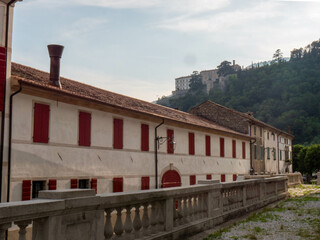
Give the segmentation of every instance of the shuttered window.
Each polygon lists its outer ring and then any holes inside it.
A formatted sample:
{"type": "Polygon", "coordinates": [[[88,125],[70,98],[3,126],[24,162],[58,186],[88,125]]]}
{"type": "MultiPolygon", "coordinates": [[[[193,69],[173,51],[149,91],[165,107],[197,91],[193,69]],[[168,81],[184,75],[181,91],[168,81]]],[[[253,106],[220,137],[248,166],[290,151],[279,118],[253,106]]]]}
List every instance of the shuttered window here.
{"type": "Polygon", "coordinates": [[[194,133],[190,133],[189,131],[189,155],[194,155],[195,153],[195,142],[194,133]]]}
{"type": "Polygon", "coordinates": [[[220,157],[224,157],[225,155],[224,139],[225,138],[220,138],[220,157]]]}
{"type": "Polygon", "coordinates": [[[97,193],[97,179],[96,178],[92,178],[91,181],[91,189],[95,189],[96,193],[97,193]]]}
{"type": "Polygon", "coordinates": [[[2,47],[0,47],[0,111],[3,112],[4,106],[4,94],[5,90],[6,72],[6,48],[2,47]]]}
{"type": "Polygon", "coordinates": [[[45,143],[48,143],[49,139],[49,118],[50,106],[45,104],[35,103],[34,108],[34,123],[33,142],[45,143]]]}
{"type": "Polygon", "coordinates": [[[123,120],[121,119],[114,119],[114,140],[113,145],[114,149],[123,149],[123,120]]]}
{"type": "Polygon", "coordinates": [[[57,180],[55,179],[50,179],[48,182],[48,189],[51,190],[56,190],[57,186],[57,180]]]}
{"type": "Polygon", "coordinates": [[[225,174],[221,174],[221,182],[225,182],[226,181],[225,174]]]}
{"type": "Polygon", "coordinates": [[[190,185],[195,185],[196,183],[196,176],[195,175],[191,175],[190,178],[190,185]]]}
{"type": "Polygon", "coordinates": [[[23,180],[22,185],[22,201],[30,200],[31,198],[31,180],[23,180]]]}
{"type": "Polygon", "coordinates": [[[206,135],[205,138],[205,142],[206,146],[205,144],[206,150],[206,156],[211,156],[211,137],[208,135],[206,135]]]}
{"type": "Polygon", "coordinates": [[[113,192],[123,192],[123,179],[122,177],[120,178],[113,178],[113,192]]]}
{"type": "Polygon", "coordinates": [[[71,179],[70,183],[71,189],[75,189],[78,188],[78,179],[71,179]]]}
{"type": "Polygon", "coordinates": [[[207,180],[211,180],[212,179],[212,175],[211,174],[207,174],[206,177],[207,180]]]}
{"type": "Polygon", "coordinates": [[[257,159],[257,147],[258,146],[254,145],[254,159],[257,159]]]}
{"type": "Polygon", "coordinates": [[[276,159],[276,148],[273,148],[273,157],[275,161],[276,159]]]}
{"type": "Polygon", "coordinates": [[[146,190],[150,189],[150,178],[147,176],[143,177],[141,179],[141,190],[146,190]]]}
{"type": "Polygon", "coordinates": [[[268,146],[267,151],[267,159],[270,159],[270,148],[268,146]]]}
{"type": "Polygon", "coordinates": [[[234,140],[232,140],[232,157],[235,158],[236,158],[236,141],[234,140]]]}
{"type": "Polygon", "coordinates": [[[174,131],[170,129],[168,129],[167,132],[167,153],[172,154],[174,153],[174,142],[173,144],[174,138],[174,131]]]}
{"type": "Polygon", "coordinates": [[[79,112],[79,145],[82,146],[90,146],[91,140],[91,114],[89,113],[83,112],[79,112]]]}
{"type": "Polygon", "coordinates": [[[145,124],[141,124],[141,151],[149,151],[149,125],[145,124]]]}
{"type": "Polygon", "coordinates": [[[262,147],[260,147],[260,160],[263,160],[264,158],[264,148],[262,147]]]}
{"type": "Polygon", "coordinates": [[[242,142],[242,158],[245,159],[246,157],[246,143],[244,142],[242,142]]]}
{"type": "Polygon", "coordinates": [[[233,181],[236,181],[237,179],[237,174],[233,174],[233,181]]]}

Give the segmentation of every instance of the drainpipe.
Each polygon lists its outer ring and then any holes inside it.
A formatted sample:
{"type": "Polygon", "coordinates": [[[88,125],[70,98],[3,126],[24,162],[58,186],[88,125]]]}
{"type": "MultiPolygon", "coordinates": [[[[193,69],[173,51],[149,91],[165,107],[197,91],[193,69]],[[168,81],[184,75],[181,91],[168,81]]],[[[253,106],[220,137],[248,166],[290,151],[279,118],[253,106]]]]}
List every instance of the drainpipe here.
{"type": "Polygon", "coordinates": [[[154,143],[155,149],[155,188],[158,189],[158,138],[159,140],[157,132],[158,127],[159,127],[164,124],[164,119],[162,119],[162,122],[158,125],[155,127],[155,139],[154,143]]]}
{"type": "Polygon", "coordinates": [[[9,138],[8,155],[8,171],[7,188],[7,202],[11,201],[10,200],[10,189],[11,171],[11,161],[12,143],[12,122],[13,116],[12,118],[13,112],[12,113],[13,101],[13,97],[19,93],[21,92],[22,88],[21,84],[19,90],[15,92],[10,95],[9,118],[9,138]]]}
{"type": "Polygon", "coordinates": [[[17,1],[18,0],[12,0],[7,4],[6,13],[6,26],[5,39],[6,59],[5,77],[4,86],[4,93],[3,106],[3,110],[1,118],[1,136],[0,155],[0,202],[1,204],[2,194],[2,181],[3,173],[2,175],[3,169],[3,160],[4,144],[4,140],[5,120],[5,116],[6,96],[6,91],[7,73],[8,53],[8,41],[9,29],[8,31],[9,25],[10,11],[10,7],[13,3],[17,1]]]}
{"type": "Polygon", "coordinates": [[[279,142],[279,138],[281,135],[281,133],[279,133],[277,137],[277,145],[278,159],[278,174],[280,174],[280,155],[279,142]]]}

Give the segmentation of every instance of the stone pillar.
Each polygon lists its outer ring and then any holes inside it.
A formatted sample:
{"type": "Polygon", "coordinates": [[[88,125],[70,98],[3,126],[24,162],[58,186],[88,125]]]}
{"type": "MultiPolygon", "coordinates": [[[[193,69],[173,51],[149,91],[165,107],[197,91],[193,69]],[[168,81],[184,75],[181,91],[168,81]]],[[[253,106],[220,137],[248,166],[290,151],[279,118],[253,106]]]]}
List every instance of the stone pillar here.
{"type": "Polygon", "coordinates": [[[172,211],[173,205],[173,198],[168,198],[170,199],[166,199],[165,204],[165,231],[171,231],[173,228],[173,209],[172,211]]]}

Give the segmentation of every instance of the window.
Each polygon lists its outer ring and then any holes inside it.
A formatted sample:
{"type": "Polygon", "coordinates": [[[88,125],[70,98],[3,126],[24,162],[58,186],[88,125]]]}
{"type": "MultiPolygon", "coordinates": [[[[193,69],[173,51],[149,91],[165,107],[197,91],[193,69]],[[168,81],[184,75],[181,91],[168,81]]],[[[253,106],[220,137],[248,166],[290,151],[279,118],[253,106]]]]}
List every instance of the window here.
{"type": "Polygon", "coordinates": [[[56,190],[57,180],[55,179],[50,179],[48,182],[48,189],[51,190],[56,190]]]}
{"type": "Polygon", "coordinates": [[[236,181],[237,179],[237,174],[233,174],[233,181],[236,181]]]}
{"type": "Polygon", "coordinates": [[[142,177],[141,180],[141,190],[146,190],[150,189],[150,180],[149,176],[145,176],[147,177],[142,177]]]}
{"type": "Polygon", "coordinates": [[[275,135],[276,134],[272,133],[273,139],[274,142],[275,140],[275,135]]]}
{"type": "Polygon", "coordinates": [[[273,159],[276,160],[276,150],[277,149],[273,148],[273,159]]]}
{"type": "Polygon", "coordinates": [[[70,187],[71,189],[75,189],[78,188],[78,179],[71,179],[70,183],[70,187]]]}
{"type": "Polygon", "coordinates": [[[39,192],[40,191],[44,190],[45,188],[45,181],[32,181],[32,199],[37,198],[38,198],[39,192]]]}
{"type": "Polygon", "coordinates": [[[194,155],[195,153],[195,144],[194,139],[195,141],[194,137],[194,133],[190,133],[189,131],[189,155],[194,155]]]}
{"type": "Polygon", "coordinates": [[[174,131],[170,129],[167,129],[167,153],[172,154],[174,153],[174,131]]]}
{"type": "Polygon", "coordinates": [[[268,146],[267,151],[267,159],[270,159],[270,148],[268,146]]]}
{"type": "Polygon", "coordinates": [[[235,158],[236,158],[236,140],[232,140],[232,157],[235,158]]]}
{"type": "Polygon", "coordinates": [[[91,140],[91,114],[89,113],[83,112],[79,112],[79,141],[78,139],[79,146],[90,146],[91,140]]]}
{"type": "Polygon", "coordinates": [[[206,177],[207,180],[211,180],[212,179],[212,175],[211,174],[207,174],[206,177]]]}
{"type": "Polygon", "coordinates": [[[256,137],[256,126],[254,126],[254,134],[256,137]]]}
{"type": "Polygon", "coordinates": [[[221,182],[225,182],[226,181],[225,174],[221,174],[221,182]]]}
{"type": "Polygon", "coordinates": [[[208,135],[205,136],[206,146],[206,156],[211,156],[211,137],[208,135]]]}
{"type": "Polygon", "coordinates": [[[22,185],[22,201],[30,200],[31,198],[31,180],[23,180],[22,185]]]}
{"type": "Polygon", "coordinates": [[[141,151],[149,151],[149,125],[145,124],[141,124],[141,151]]]}
{"type": "Polygon", "coordinates": [[[91,181],[91,189],[94,189],[96,192],[97,194],[97,179],[96,178],[92,178],[91,181]]]}
{"type": "Polygon", "coordinates": [[[123,192],[123,178],[121,177],[119,178],[113,178],[113,192],[123,192]]]}
{"type": "Polygon", "coordinates": [[[190,178],[190,185],[195,185],[196,183],[196,176],[195,175],[191,175],[190,178]]]}
{"type": "Polygon", "coordinates": [[[269,141],[269,131],[267,131],[267,138],[269,141]]]}
{"type": "Polygon", "coordinates": [[[87,179],[79,179],[78,184],[78,188],[81,189],[88,189],[89,187],[89,180],[87,179]]]}
{"type": "Polygon", "coordinates": [[[260,147],[260,160],[263,160],[264,158],[264,148],[262,147],[260,147]]]}
{"type": "Polygon", "coordinates": [[[121,119],[114,119],[114,123],[113,140],[113,145],[114,149],[123,149],[123,120],[121,119]]]}
{"type": "Polygon", "coordinates": [[[49,139],[49,118],[50,106],[45,104],[35,103],[34,106],[34,121],[33,142],[46,143],[48,143],[49,139]]]}
{"type": "Polygon", "coordinates": [[[246,157],[246,143],[244,142],[242,142],[242,158],[245,159],[246,157]]]}
{"type": "Polygon", "coordinates": [[[254,145],[254,159],[257,159],[257,145],[254,145]]]}
{"type": "Polygon", "coordinates": [[[225,155],[224,140],[224,138],[220,138],[220,157],[224,157],[225,155]]]}
{"type": "Polygon", "coordinates": [[[282,160],[282,150],[278,150],[280,151],[280,160],[282,160]]]}

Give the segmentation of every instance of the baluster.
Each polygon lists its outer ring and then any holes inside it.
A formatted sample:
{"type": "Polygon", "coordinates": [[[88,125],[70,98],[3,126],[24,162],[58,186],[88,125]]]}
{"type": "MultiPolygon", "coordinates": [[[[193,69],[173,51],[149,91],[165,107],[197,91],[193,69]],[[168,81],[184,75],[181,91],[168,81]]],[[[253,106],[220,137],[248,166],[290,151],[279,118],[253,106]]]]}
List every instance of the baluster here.
{"type": "Polygon", "coordinates": [[[200,194],[199,209],[199,214],[201,220],[204,216],[203,217],[204,205],[204,194],[200,194]]]}
{"type": "Polygon", "coordinates": [[[157,228],[157,209],[156,207],[157,203],[155,202],[153,202],[151,206],[151,214],[150,218],[151,230],[152,233],[155,233],[157,228]]]}
{"type": "Polygon", "coordinates": [[[178,212],[177,210],[178,218],[178,225],[179,225],[183,224],[182,219],[183,221],[183,217],[182,202],[182,198],[179,198],[178,201],[178,212]]]}
{"type": "Polygon", "coordinates": [[[17,224],[20,229],[19,232],[19,240],[26,240],[26,228],[30,223],[31,225],[31,221],[27,220],[29,221],[23,221],[15,222],[16,226],[17,224]]]}
{"type": "Polygon", "coordinates": [[[142,219],[142,226],[144,230],[145,234],[147,234],[148,233],[149,223],[148,209],[148,205],[150,204],[146,203],[142,206],[144,207],[142,219]]]}
{"type": "Polygon", "coordinates": [[[182,199],[183,203],[182,216],[182,220],[183,224],[187,223],[187,213],[188,215],[187,206],[187,197],[183,197],[182,199]]]}
{"type": "Polygon", "coordinates": [[[1,224],[0,227],[0,240],[5,240],[6,235],[6,231],[11,227],[11,223],[7,223],[5,224],[1,224]]]}
{"type": "Polygon", "coordinates": [[[205,194],[203,194],[203,210],[202,214],[203,218],[206,218],[207,216],[208,209],[207,208],[208,204],[207,203],[207,195],[205,194]]]}
{"type": "Polygon", "coordinates": [[[191,196],[190,199],[190,205],[189,209],[190,213],[190,221],[194,221],[195,220],[194,217],[194,202],[195,196],[191,196]]]}
{"type": "Polygon", "coordinates": [[[135,237],[138,238],[140,237],[140,230],[142,226],[141,224],[140,215],[140,205],[136,205],[135,208],[135,215],[133,223],[133,227],[135,231],[135,237]]]}
{"type": "Polygon", "coordinates": [[[178,204],[179,204],[177,199],[174,199],[173,202],[173,207],[172,205],[173,209],[173,225],[174,227],[178,226],[178,216],[177,207],[179,206],[176,206],[178,202],[178,204]]]}
{"type": "Polygon", "coordinates": [[[122,218],[121,220],[122,214],[122,208],[118,208],[116,209],[117,213],[117,217],[116,222],[114,227],[114,231],[117,236],[117,237],[121,237],[122,234],[124,230],[123,227],[122,218]]]}
{"type": "Polygon", "coordinates": [[[126,234],[126,239],[131,239],[131,234],[130,234],[132,231],[133,226],[131,218],[131,206],[127,206],[126,209],[126,218],[124,226],[124,230],[126,234]]]}
{"type": "Polygon", "coordinates": [[[161,202],[159,202],[158,213],[158,224],[159,222],[158,229],[161,231],[165,230],[164,229],[164,217],[163,210],[163,206],[165,202],[163,201],[161,202]]]}
{"type": "Polygon", "coordinates": [[[107,209],[105,210],[106,214],[106,219],[104,229],[104,235],[106,239],[110,239],[113,235],[113,230],[111,222],[111,215],[112,209],[107,209]]]}

